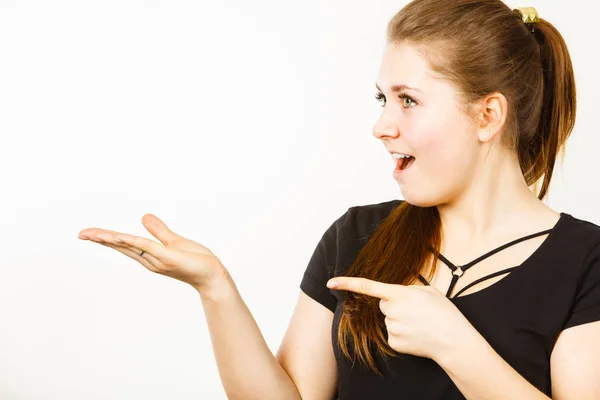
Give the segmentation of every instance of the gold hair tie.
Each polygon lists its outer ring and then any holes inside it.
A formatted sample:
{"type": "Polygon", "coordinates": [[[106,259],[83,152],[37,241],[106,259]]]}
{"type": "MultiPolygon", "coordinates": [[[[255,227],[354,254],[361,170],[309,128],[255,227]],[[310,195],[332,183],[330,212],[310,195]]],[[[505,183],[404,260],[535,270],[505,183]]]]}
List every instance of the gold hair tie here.
{"type": "Polygon", "coordinates": [[[533,7],[522,7],[514,9],[520,13],[523,23],[528,24],[539,22],[540,20],[537,10],[533,7]]]}

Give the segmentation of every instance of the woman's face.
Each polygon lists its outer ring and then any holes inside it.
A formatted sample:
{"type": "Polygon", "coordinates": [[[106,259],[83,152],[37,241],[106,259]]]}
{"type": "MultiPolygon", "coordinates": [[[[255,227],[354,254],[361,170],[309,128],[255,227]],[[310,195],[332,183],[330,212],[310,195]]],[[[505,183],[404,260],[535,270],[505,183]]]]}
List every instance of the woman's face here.
{"type": "Polygon", "coordinates": [[[374,126],[373,135],[382,141],[388,151],[399,152],[415,157],[415,161],[395,178],[401,186],[404,199],[409,203],[417,206],[428,207],[451,201],[465,191],[478,166],[477,157],[480,150],[477,139],[477,128],[475,122],[462,109],[462,104],[455,86],[437,76],[430,68],[427,61],[409,44],[389,44],[385,49],[376,85],[381,89],[380,101],[384,107],[381,116],[374,126]],[[402,86],[398,92],[392,92],[392,86],[402,86]]]}

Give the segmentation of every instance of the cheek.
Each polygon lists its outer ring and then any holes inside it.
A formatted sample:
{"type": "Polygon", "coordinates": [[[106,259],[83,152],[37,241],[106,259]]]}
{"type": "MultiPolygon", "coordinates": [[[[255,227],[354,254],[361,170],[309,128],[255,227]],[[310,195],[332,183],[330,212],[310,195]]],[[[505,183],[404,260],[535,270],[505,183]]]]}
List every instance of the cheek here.
{"type": "Polygon", "coordinates": [[[430,171],[445,176],[465,159],[464,154],[467,148],[465,141],[467,133],[463,122],[458,119],[454,115],[435,113],[436,114],[426,115],[419,119],[419,123],[414,125],[414,136],[413,134],[414,149],[420,163],[419,167],[425,171],[430,171]]]}
{"type": "Polygon", "coordinates": [[[461,131],[461,127],[455,120],[441,119],[437,116],[430,119],[427,123],[423,123],[412,132],[410,144],[418,158],[411,176],[407,175],[406,184],[402,186],[402,193],[405,200],[412,204],[422,207],[431,207],[447,201],[463,188],[473,172],[473,165],[469,154],[473,155],[471,145],[465,140],[468,130],[461,131]]]}

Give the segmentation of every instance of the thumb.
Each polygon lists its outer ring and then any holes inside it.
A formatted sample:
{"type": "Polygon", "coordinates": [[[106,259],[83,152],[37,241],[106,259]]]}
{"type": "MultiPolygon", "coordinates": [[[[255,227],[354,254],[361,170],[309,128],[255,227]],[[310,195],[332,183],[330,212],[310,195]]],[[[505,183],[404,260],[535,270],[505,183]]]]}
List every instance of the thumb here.
{"type": "Polygon", "coordinates": [[[184,238],[170,230],[164,222],[157,217],[152,214],[145,214],[142,218],[142,223],[147,230],[163,244],[166,246],[178,239],[182,239],[184,238]]]}

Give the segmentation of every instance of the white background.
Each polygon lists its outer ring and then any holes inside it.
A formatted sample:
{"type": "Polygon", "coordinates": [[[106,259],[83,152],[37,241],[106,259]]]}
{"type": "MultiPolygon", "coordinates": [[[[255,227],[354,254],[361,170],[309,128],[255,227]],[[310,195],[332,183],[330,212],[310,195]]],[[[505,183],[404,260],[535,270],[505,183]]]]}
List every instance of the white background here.
{"type": "MultiPolygon", "coordinates": [[[[199,296],[189,285],[151,272],[115,250],[77,238],[78,231],[92,226],[152,237],[141,225],[141,217],[149,212],[161,217],[174,231],[210,247],[231,272],[273,353],[277,350],[294,307],[303,271],[323,231],[350,206],[376,203],[402,197],[392,175],[393,165],[382,144],[371,135],[381,109],[373,94],[388,21],[406,1],[277,0],[168,1],[163,0],[43,1],[0,0],[0,241],[0,399],[225,399],[217,370],[199,296]]],[[[598,105],[599,101],[597,10],[595,1],[538,1],[510,6],[533,6],[563,33],[572,54],[578,86],[578,121],[567,147],[565,163],[557,166],[547,203],[554,209],[600,224],[598,105]]]]}

